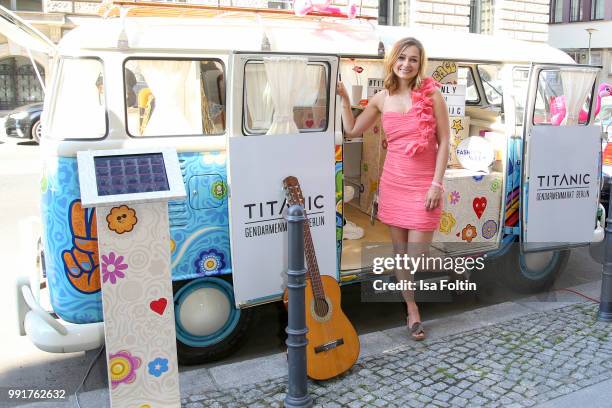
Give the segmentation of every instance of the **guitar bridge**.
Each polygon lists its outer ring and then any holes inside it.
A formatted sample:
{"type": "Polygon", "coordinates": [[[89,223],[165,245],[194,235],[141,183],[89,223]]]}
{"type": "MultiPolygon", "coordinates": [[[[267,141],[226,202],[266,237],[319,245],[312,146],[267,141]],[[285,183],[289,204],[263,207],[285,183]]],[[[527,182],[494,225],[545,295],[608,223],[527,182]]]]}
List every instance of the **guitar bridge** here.
{"type": "Polygon", "coordinates": [[[323,344],[315,347],[314,349],[315,353],[318,353],[328,351],[333,349],[344,344],[344,342],[343,338],[341,338],[323,344]]]}

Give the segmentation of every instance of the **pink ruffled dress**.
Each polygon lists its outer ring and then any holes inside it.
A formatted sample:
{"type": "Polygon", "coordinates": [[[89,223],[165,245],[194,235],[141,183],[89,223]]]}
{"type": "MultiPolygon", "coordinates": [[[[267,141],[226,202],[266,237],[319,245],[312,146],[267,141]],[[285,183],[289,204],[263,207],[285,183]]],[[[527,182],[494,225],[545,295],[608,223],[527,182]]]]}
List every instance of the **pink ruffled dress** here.
{"type": "Polygon", "coordinates": [[[379,185],[379,200],[378,219],[388,225],[422,231],[432,231],[438,228],[441,215],[441,204],[431,212],[425,209],[425,199],[434,176],[437,152],[436,121],[434,115],[432,93],[441,85],[429,77],[423,80],[420,88],[412,91],[412,107],[408,112],[402,113],[382,110],[382,125],[387,138],[387,153],[379,185]]]}

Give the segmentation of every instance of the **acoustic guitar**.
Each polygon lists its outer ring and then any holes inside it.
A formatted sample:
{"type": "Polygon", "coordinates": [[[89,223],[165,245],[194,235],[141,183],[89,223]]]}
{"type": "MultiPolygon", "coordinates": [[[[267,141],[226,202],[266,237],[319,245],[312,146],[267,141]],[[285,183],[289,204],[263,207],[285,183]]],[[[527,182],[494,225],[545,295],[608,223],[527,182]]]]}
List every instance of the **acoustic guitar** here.
{"type": "MultiPolygon", "coordinates": [[[[304,249],[307,267],[307,275],[305,293],[306,323],[308,330],[307,336],[308,343],[306,347],[307,361],[307,373],[310,378],[317,380],[325,380],[339,375],[350,369],[358,358],[360,350],[359,339],[355,330],[341,308],[341,294],[339,285],[333,277],[326,275],[320,275],[308,219],[304,223],[304,249]]],[[[287,198],[287,207],[297,204],[304,206],[304,198],[298,181],[295,176],[286,177],[283,182],[287,198]]],[[[285,290],[284,300],[287,305],[287,290],[285,290]]]]}

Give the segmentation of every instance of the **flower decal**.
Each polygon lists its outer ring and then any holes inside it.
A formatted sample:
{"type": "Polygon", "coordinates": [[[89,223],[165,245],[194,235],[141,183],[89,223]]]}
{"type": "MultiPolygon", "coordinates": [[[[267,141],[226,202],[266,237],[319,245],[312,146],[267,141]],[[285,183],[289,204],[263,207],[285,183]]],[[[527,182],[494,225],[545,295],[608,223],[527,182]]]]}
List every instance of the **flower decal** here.
{"type": "Polygon", "coordinates": [[[101,256],[102,260],[102,268],[103,282],[107,282],[109,279],[111,284],[116,284],[117,279],[126,277],[124,273],[128,266],[127,264],[123,263],[124,257],[122,256],[116,256],[115,252],[110,252],[108,256],[104,255],[101,256]]]}
{"type": "Polygon", "coordinates": [[[210,249],[210,250],[202,252],[196,261],[196,269],[199,273],[208,275],[213,274],[219,273],[226,266],[225,261],[225,257],[223,253],[214,249],[210,249]]]}
{"type": "Polygon", "coordinates": [[[227,192],[227,188],[225,183],[222,181],[217,181],[212,184],[211,191],[211,193],[213,197],[219,200],[221,200],[226,197],[227,192]]]}
{"type": "Polygon", "coordinates": [[[168,371],[168,361],[167,359],[159,357],[148,363],[148,370],[149,374],[155,376],[155,377],[159,377],[164,373],[168,371]]]}
{"type": "Polygon", "coordinates": [[[460,193],[457,191],[451,191],[453,192],[449,193],[449,199],[451,204],[454,205],[458,203],[460,198],[460,193]]]}
{"type": "Polygon", "coordinates": [[[135,380],[136,376],[136,371],[141,365],[141,359],[135,356],[132,356],[130,352],[122,350],[117,353],[110,355],[108,364],[110,375],[112,388],[114,389],[122,383],[129,384],[135,380]]]}
{"type": "Polygon", "coordinates": [[[108,224],[108,228],[116,233],[121,234],[132,231],[138,220],[136,216],[136,211],[132,209],[125,205],[120,206],[112,208],[110,212],[106,218],[108,224]]]}
{"type": "Polygon", "coordinates": [[[378,134],[379,130],[379,127],[375,125],[372,130],[373,130],[374,135],[375,134],[378,134]]]}
{"type": "Polygon", "coordinates": [[[490,188],[492,192],[497,192],[501,187],[501,179],[497,178],[495,178],[491,183],[491,184],[490,188]]]}
{"type": "Polygon", "coordinates": [[[47,175],[43,175],[40,182],[41,193],[46,193],[48,189],[48,180],[46,176],[47,175]]]}
{"type": "Polygon", "coordinates": [[[477,236],[477,232],[476,227],[470,224],[467,224],[465,228],[463,228],[461,235],[462,240],[469,242],[470,242],[477,236]]]}
{"type": "Polygon", "coordinates": [[[368,165],[367,163],[363,163],[363,170],[364,172],[368,172],[368,165]]]}
{"type": "Polygon", "coordinates": [[[490,239],[494,237],[497,232],[498,228],[497,223],[493,220],[488,220],[483,224],[482,229],[482,236],[487,239],[490,239]]]}
{"type": "Polygon", "coordinates": [[[449,234],[452,230],[456,223],[456,220],[452,213],[448,212],[442,211],[439,229],[439,231],[445,234],[449,234]]]}

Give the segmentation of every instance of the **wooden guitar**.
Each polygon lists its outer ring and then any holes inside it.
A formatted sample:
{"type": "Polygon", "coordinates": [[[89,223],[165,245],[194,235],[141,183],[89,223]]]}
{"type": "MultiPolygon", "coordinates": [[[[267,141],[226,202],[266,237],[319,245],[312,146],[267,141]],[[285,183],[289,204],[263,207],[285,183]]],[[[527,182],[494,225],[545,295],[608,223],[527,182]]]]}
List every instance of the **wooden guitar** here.
{"type": "MultiPolygon", "coordinates": [[[[339,285],[333,277],[326,275],[321,276],[319,270],[308,219],[304,223],[304,248],[307,267],[307,275],[305,293],[306,323],[308,330],[307,336],[308,342],[306,349],[307,357],[307,373],[310,378],[317,380],[325,380],[336,376],[350,369],[358,358],[360,350],[359,338],[353,326],[341,309],[341,294],[339,285]]],[[[287,206],[298,204],[304,206],[304,199],[297,177],[286,177],[283,182],[287,198],[287,206]]],[[[287,290],[285,290],[284,300],[286,305],[287,290]]]]}

